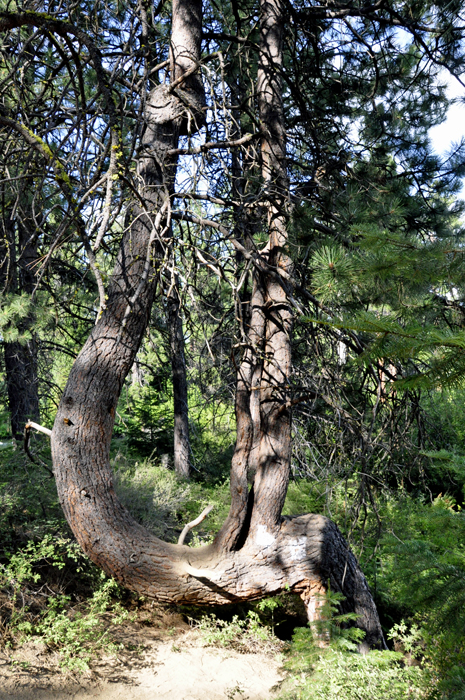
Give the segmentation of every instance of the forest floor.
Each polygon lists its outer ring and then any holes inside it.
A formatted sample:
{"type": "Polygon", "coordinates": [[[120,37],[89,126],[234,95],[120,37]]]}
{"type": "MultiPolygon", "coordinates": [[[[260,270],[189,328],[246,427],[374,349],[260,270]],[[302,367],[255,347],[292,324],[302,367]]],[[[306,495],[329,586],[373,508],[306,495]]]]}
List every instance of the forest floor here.
{"type": "Polygon", "coordinates": [[[102,655],[92,661],[90,670],[82,673],[61,670],[59,655],[45,645],[29,642],[21,646],[0,651],[0,700],[134,700],[267,700],[273,697],[283,677],[282,656],[278,653],[241,653],[230,648],[214,648],[206,646],[199,631],[190,627],[178,613],[162,610],[145,618],[139,614],[136,621],[122,625],[111,636],[121,644],[121,650],[115,655],[102,655]]]}

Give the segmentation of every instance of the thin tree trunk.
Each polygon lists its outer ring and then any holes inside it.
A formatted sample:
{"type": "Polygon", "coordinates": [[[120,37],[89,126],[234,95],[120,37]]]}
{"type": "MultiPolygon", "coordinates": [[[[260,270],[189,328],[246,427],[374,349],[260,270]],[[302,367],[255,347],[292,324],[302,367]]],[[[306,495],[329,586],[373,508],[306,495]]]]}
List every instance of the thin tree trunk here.
{"type": "MultiPolygon", "coordinates": [[[[29,331],[32,337],[24,343],[18,341],[4,342],[4,354],[5,370],[12,435],[18,440],[22,439],[25,424],[30,420],[39,421],[38,370],[38,351],[37,342],[32,328],[34,320],[31,313],[18,324],[19,333],[29,331]]],[[[14,222],[9,217],[3,219],[3,226],[0,258],[0,283],[4,293],[21,293],[32,294],[35,278],[32,266],[37,257],[36,249],[26,225],[19,221],[14,222]]]]}
{"type": "Polygon", "coordinates": [[[190,450],[188,416],[188,398],[183,328],[178,287],[177,284],[173,284],[169,292],[167,300],[167,310],[172,372],[174,420],[174,468],[177,475],[188,480],[190,474],[190,450]]]}
{"type": "MultiPolygon", "coordinates": [[[[292,315],[289,302],[282,286],[272,277],[254,269],[253,283],[247,332],[246,347],[238,373],[236,401],[237,441],[231,469],[231,491],[232,503],[229,516],[217,538],[218,545],[232,550],[242,538],[248,537],[260,541],[268,541],[280,527],[282,510],[289,480],[291,449],[291,422],[289,394],[289,377],[291,369],[291,345],[292,315]],[[253,475],[253,488],[248,500],[248,516],[244,515],[244,503],[247,499],[247,474],[253,475]],[[247,532],[241,531],[245,525],[247,532]]],[[[261,130],[262,177],[263,181],[262,194],[269,239],[261,255],[271,266],[284,268],[289,274],[292,270],[292,262],[286,253],[287,239],[287,205],[288,185],[286,169],[285,136],[280,69],[282,62],[282,40],[284,28],[284,15],[279,0],[261,0],[260,49],[257,92],[261,130]]]]}
{"type": "Polygon", "coordinates": [[[8,403],[10,415],[12,436],[21,441],[24,431],[24,427],[30,419],[40,423],[39,414],[37,360],[37,340],[33,337],[25,343],[13,342],[3,344],[8,395],[8,403]]]}
{"type": "MultiPolygon", "coordinates": [[[[291,417],[289,395],[289,387],[291,368],[291,348],[292,312],[286,292],[274,277],[267,276],[265,283],[265,302],[263,311],[266,321],[265,340],[259,393],[260,401],[259,451],[254,486],[254,506],[251,522],[251,535],[261,537],[264,531],[272,531],[279,526],[290,474],[291,446],[291,417]]],[[[257,88],[259,114],[262,131],[261,151],[264,203],[267,213],[269,244],[266,253],[270,266],[292,272],[292,263],[287,253],[288,238],[287,229],[287,201],[289,189],[286,166],[286,150],[281,78],[282,52],[285,19],[281,0],[261,0],[260,52],[257,88]]]]}

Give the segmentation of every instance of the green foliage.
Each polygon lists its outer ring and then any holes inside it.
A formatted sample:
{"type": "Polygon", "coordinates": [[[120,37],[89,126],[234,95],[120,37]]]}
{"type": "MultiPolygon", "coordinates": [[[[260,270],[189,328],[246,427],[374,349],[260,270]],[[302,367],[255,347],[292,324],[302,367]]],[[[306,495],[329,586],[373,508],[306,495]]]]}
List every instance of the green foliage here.
{"type": "Polygon", "coordinates": [[[274,636],[272,630],[262,624],[258,614],[251,609],[243,620],[235,614],[230,622],[219,618],[214,614],[206,615],[199,620],[191,620],[192,626],[200,631],[203,640],[206,645],[232,648],[242,653],[269,652],[276,652],[283,646],[274,636]]]}
{"type": "MultiPolygon", "coordinates": [[[[284,700],[387,700],[417,700],[426,699],[431,688],[429,672],[419,667],[409,667],[404,665],[402,655],[398,653],[373,651],[364,656],[346,652],[329,650],[325,653],[321,652],[318,661],[309,675],[303,670],[286,681],[286,692],[280,696],[284,700]]],[[[306,639],[298,634],[295,641],[301,645],[306,639]]]]}
{"type": "Polygon", "coordinates": [[[422,644],[424,640],[424,636],[421,629],[416,624],[412,624],[410,629],[404,620],[401,620],[401,622],[394,625],[388,633],[387,638],[394,641],[394,646],[400,646],[402,651],[407,654],[412,658],[417,658],[423,655],[423,651],[422,644]]]}
{"type": "Polygon", "coordinates": [[[354,280],[354,263],[352,258],[342,246],[331,245],[323,245],[315,251],[311,263],[313,274],[312,280],[315,292],[319,299],[324,302],[331,300],[338,299],[347,289],[354,280]]]}
{"type": "Polygon", "coordinates": [[[287,666],[291,670],[301,670],[302,662],[311,668],[317,663],[320,657],[322,648],[330,644],[332,651],[351,652],[356,652],[359,644],[363,641],[365,634],[362,630],[354,626],[358,616],[354,613],[339,613],[339,607],[344,598],[343,594],[328,590],[320,601],[319,619],[311,624],[309,628],[298,628],[294,633],[292,651],[287,666]]]}
{"type": "Polygon", "coordinates": [[[41,541],[29,543],[9,557],[6,564],[0,565],[0,588],[9,591],[10,613],[5,634],[17,644],[30,640],[43,643],[59,652],[62,666],[70,669],[87,670],[89,662],[97,651],[115,652],[119,648],[109,640],[109,618],[113,624],[120,624],[129,617],[129,612],[113,599],[120,593],[117,583],[90,566],[86,556],[82,552],[77,543],[69,539],[46,535],[41,541]],[[46,586],[45,607],[39,607],[33,589],[42,589],[50,578],[49,569],[64,570],[74,563],[74,572],[83,578],[92,579],[93,593],[85,602],[77,604],[73,601],[71,595],[59,592],[54,593],[50,586],[46,586]]]}
{"type": "Polygon", "coordinates": [[[224,400],[225,397],[211,397],[207,400],[197,391],[193,391],[190,395],[191,446],[194,466],[198,471],[199,477],[207,483],[220,484],[229,477],[230,466],[236,438],[235,429],[235,418],[232,403],[224,400]]]}
{"type": "MultiPolygon", "coordinates": [[[[453,498],[449,496],[438,496],[431,504],[425,504],[408,497],[392,506],[391,522],[382,541],[382,561],[378,576],[379,594],[384,601],[401,608],[417,623],[416,632],[421,631],[422,641],[422,654],[433,666],[440,681],[439,687],[445,698],[455,698],[453,678],[460,674],[465,667],[465,638],[463,632],[465,625],[465,517],[463,511],[457,510],[453,498]]],[[[392,634],[394,639],[399,628],[394,627],[392,634]]]]}
{"type": "Polygon", "coordinates": [[[37,337],[44,337],[52,319],[49,307],[46,299],[44,295],[40,295],[33,304],[29,295],[25,293],[19,294],[10,294],[2,294],[0,301],[0,333],[1,337],[4,342],[18,342],[23,344],[31,340],[33,334],[37,337]],[[27,318],[28,322],[24,323],[27,318]],[[33,312],[33,319],[31,315],[33,312]]]}
{"type": "Polygon", "coordinates": [[[89,599],[80,607],[72,605],[70,596],[60,595],[49,598],[47,608],[36,622],[25,621],[17,623],[16,629],[22,637],[23,641],[31,639],[37,642],[42,642],[58,650],[61,658],[61,666],[73,670],[88,670],[90,661],[98,651],[115,655],[122,645],[111,642],[109,625],[106,617],[110,616],[111,624],[118,625],[130,618],[130,613],[119,604],[114,602],[113,597],[118,591],[118,586],[115,581],[106,578],[102,572],[100,584],[89,599]]]}
{"type": "MultiPolygon", "coordinates": [[[[356,654],[358,644],[363,640],[364,634],[359,628],[346,626],[357,619],[353,614],[339,614],[338,609],[342,596],[329,590],[325,597],[319,622],[311,624],[310,628],[295,629],[286,665],[290,674],[284,685],[283,700],[378,700],[383,700],[388,697],[392,700],[417,699],[426,698],[428,685],[431,678],[429,671],[424,668],[406,666],[401,653],[372,651],[365,655],[356,654]]],[[[393,634],[404,640],[416,639],[415,635],[406,638],[403,629],[396,629],[393,634]]]]}
{"type": "Polygon", "coordinates": [[[158,537],[172,541],[176,540],[176,533],[181,526],[179,517],[191,495],[190,485],[181,483],[173,472],[163,467],[156,466],[148,460],[140,463],[131,464],[125,468],[120,464],[116,474],[115,484],[117,492],[121,500],[139,522],[152,531],[158,537]]]}
{"type": "Polygon", "coordinates": [[[465,429],[463,392],[462,388],[448,388],[441,391],[435,390],[422,395],[422,406],[427,418],[428,427],[432,427],[429,434],[431,450],[439,450],[444,449],[454,453],[465,451],[465,429]]]}
{"type": "Polygon", "coordinates": [[[9,557],[8,566],[2,566],[2,575],[3,583],[12,581],[14,589],[21,586],[28,581],[35,583],[40,580],[40,574],[34,571],[34,565],[43,560],[44,560],[50,565],[59,569],[64,568],[66,559],[71,559],[77,561],[84,556],[76,543],[64,538],[57,538],[48,533],[40,542],[30,542],[20,550],[9,557]]]}
{"type": "Polygon", "coordinates": [[[318,513],[323,511],[325,500],[325,494],[320,493],[319,485],[314,482],[307,480],[301,479],[297,481],[290,482],[286,497],[286,501],[283,510],[283,515],[295,515],[307,513],[318,513]]]}
{"type": "Polygon", "coordinates": [[[431,504],[426,505],[409,498],[394,504],[391,525],[383,539],[383,565],[379,581],[387,595],[400,604],[418,613],[437,629],[447,629],[449,634],[460,635],[465,626],[465,518],[464,512],[455,510],[453,498],[439,495],[431,504]]]}
{"type": "MultiPolygon", "coordinates": [[[[166,340],[162,334],[153,332],[150,344],[146,343],[138,355],[138,376],[129,377],[123,390],[118,406],[115,434],[126,439],[127,444],[135,455],[173,462],[174,412],[173,406],[171,368],[168,354],[164,346],[166,340]]],[[[235,421],[233,407],[223,394],[219,396],[212,396],[212,384],[201,392],[197,381],[191,381],[188,393],[190,443],[193,477],[210,482],[222,482],[228,474],[235,440],[235,421]]],[[[212,381],[218,381],[218,372],[211,370],[208,377],[212,381]]]]}
{"type": "Polygon", "coordinates": [[[118,495],[123,503],[137,520],[159,537],[169,541],[176,542],[181,531],[186,523],[196,518],[206,506],[215,503],[215,509],[194,533],[190,536],[195,544],[199,545],[210,541],[222,523],[227,513],[229,505],[229,489],[227,483],[203,487],[200,483],[183,481],[171,470],[159,465],[158,461],[148,459],[137,461],[125,457],[119,451],[113,459],[115,474],[115,484],[118,495]]]}
{"type": "Polygon", "coordinates": [[[141,386],[137,384],[128,387],[124,393],[124,398],[120,400],[120,412],[122,423],[117,424],[117,434],[127,435],[129,444],[137,454],[149,456],[155,453],[159,455],[171,453],[173,440],[173,406],[167,391],[162,391],[152,386],[141,386]]]}
{"type": "MultiPolygon", "coordinates": [[[[341,25],[311,20],[303,3],[296,2],[284,43],[285,115],[294,213],[291,246],[295,278],[320,302],[305,310],[309,323],[298,319],[295,348],[295,470],[308,478],[291,483],[284,513],[322,512],[339,522],[362,561],[391,629],[391,639],[407,653],[425,657],[437,669],[446,692],[457,693],[463,676],[464,538],[462,507],[465,482],[462,379],[465,374],[463,204],[455,201],[464,165],[463,144],[445,163],[431,152],[427,129],[442,121],[448,103],[438,62],[463,73],[463,51],[456,23],[459,2],[412,3],[395,7],[400,22],[406,12],[405,32],[389,26],[390,3],[368,20],[354,16],[341,25]],[[417,393],[404,401],[395,390],[457,385],[442,402],[432,393],[422,404],[439,436],[425,437],[417,393]],[[441,29],[431,43],[422,27],[438,22],[441,29]],[[349,339],[346,358],[338,344],[349,339]],[[382,374],[393,363],[390,379],[382,374]]],[[[70,367],[96,315],[96,285],[89,277],[89,257],[75,233],[81,215],[93,249],[106,208],[110,217],[96,263],[106,284],[113,264],[118,239],[130,223],[130,193],[139,187],[130,170],[138,156],[142,93],[127,88],[137,84],[150,88],[167,74],[146,72],[167,58],[169,47],[169,3],[154,13],[87,0],[83,3],[44,8],[89,33],[102,56],[119,116],[118,168],[107,182],[109,131],[94,68],[78,42],[71,52],[68,40],[24,27],[2,37],[2,103],[6,113],[25,124],[37,142],[50,144],[68,171],[60,173],[77,196],[66,203],[44,158],[32,154],[10,128],[2,131],[2,222],[21,222],[36,246],[33,269],[41,272],[34,305],[26,294],[4,294],[0,304],[0,331],[3,341],[25,342],[39,337],[42,423],[50,426],[70,367]],[[143,25],[143,45],[132,44],[143,25]]],[[[130,445],[129,456],[113,456],[118,494],[136,518],[159,536],[174,542],[183,526],[212,501],[217,508],[191,537],[194,545],[210,541],[226,514],[230,497],[225,479],[234,445],[233,360],[245,343],[234,324],[249,301],[250,283],[241,256],[228,254],[228,241],[215,227],[173,227],[174,255],[159,278],[178,277],[184,312],[194,483],[185,484],[161,464],[172,455],[173,409],[165,311],[160,296],[137,361],[142,369],[126,382],[117,412],[118,444],[130,445]]],[[[90,574],[71,540],[60,510],[53,480],[8,446],[0,455],[0,500],[1,576],[11,604],[12,625],[66,649],[66,656],[84,662],[92,639],[105,639],[100,617],[111,608],[112,583],[90,574]],[[53,586],[57,575],[69,575],[75,588],[86,579],[88,603],[78,609],[66,586],[58,584],[44,611],[32,611],[26,589],[45,580],[53,586]]],[[[212,54],[205,71],[216,118],[207,117],[207,141],[219,141],[248,132],[256,132],[255,91],[257,68],[257,5],[220,8],[209,2],[205,8],[205,50],[212,54]],[[249,37],[233,51],[220,35],[249,37]],[[216,75],[214,52],[222,58],[216,75]]],[[[337,614],[337,595],[329,595],[321,624],[295,634],[294,649],[303,654],[314,636],[332,639],[327,655],[315,646],[312,667],[316,697],[331,697],[336,687],[371,689],[372,697],[407,697],[408,671],[398,656],[370,655],[364,660],[351,653],[359,638],[350,618],[337,614]],[[324,674],[333,684],[325,691],[324,674]]],[[[256,173],[253,148],[233,155],[244,167],[237,181],[228,152],[212,150],[184,171],[182,210],[247,229],[246,245],[266,243],[262,183],[256,173]],[[214,207],[215,196],[233,205],[214,207]],[[209,202],[201,203],[207,181],[209,202]]],[[[241,638],[260,629],[255,614],[223,624],[210,619],[211,634],[241,638]]],[[[256,610],[273,618],[277,601],[259,602],[256,610]]],[[[50,453],[37,441],[33,447],[46,461],[50,453]]],[[[296,285],[294,294],[299,305],[308,303],[296,285]]],[[[6,434],[5,411],[1,412],[0,435],[6,434]]]]}
{"type": "MultiPolygon", "coordinates": [[[[50,473],[38,464],[32,464],[21,449],[9,443],[0,451],[0,538],[5,552],[13,552],[28,539],[36,540],[51,532],[68,533],[63,514],[58,499],[55,482],[50,473]]],[[[46,464],[51,465],[49,441],[41,436],[34,436],[31,446],[31,451],[46,464]]]]}

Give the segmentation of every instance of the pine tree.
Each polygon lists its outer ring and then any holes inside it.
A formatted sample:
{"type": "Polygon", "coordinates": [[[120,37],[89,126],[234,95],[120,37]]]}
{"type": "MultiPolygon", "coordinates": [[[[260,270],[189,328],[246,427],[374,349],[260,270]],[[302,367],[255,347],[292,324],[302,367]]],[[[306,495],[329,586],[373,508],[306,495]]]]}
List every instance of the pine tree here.
{"type": "Polygon", "coordinates": [[[438,65],[460,70],[462,63],[461,31],[454,26],[456,7],[450,4],[321,5],[273,0],[233,4],[224,11],[210,4],[202,24],[200,2],[175,0],[170,18],[165,9],[114,7],[107,20],[99,3],[63,15],[63,7],[49,6],[46,14],[20,11],[0,15],[0,29],[25,33],[33,25],[38,37],[37,62],[50,53],[61,57],[46,78],[46,130],[39,130],[44,118],[27,127],[12,116],[0,116],[0,123],[37,153],[45,170],[44,181],[61,204],[53,230],[50,254],[70,235],[84,266],[92,270],[98,292],[94,326],[70,373],[55,420],[51,443],[60,499],[76,537],[95,562],[134,589],[162,600],[208,603],[257,598],[289,588],[302,595],[312,620],[318,616],[317,595],[327,587],[345,592],[347,611],[360,613],[367,644],[382,644],[382,634],[374,604],[356,561],[333,522],[318,516],[280,518],[291,470],[291,408],[322,401],[362,440],[360,505],[373,497],[365,466],[376,441],[373,436],[389,369],[384,355],[369,359],[366,370],[353,373],[342,404],[340,387],[346,382],[344,347],[363,359],[367,344],[369,312],[393,306],[401,288],[392,272],[393,261],[456,226],[446,204],[454,182],[428,151],[426,127],[442,117],[446,102],[438,80],[438,65]],[[173,220],[195,229],[198,243],[190,245],[195,259],[221,280],[220,291],[231,287],[239,326],[232,356],[237,373],[236,399],[237,441],[231,469],[231,512],[211,547],[197,550],[163,543],[142,529],[121,506],[114,493],[108,455],[118,399],[146,331],[155,294],[173,258],[173,220]],[[292,337],[298,347],[294,373],[291,360],[292,337]],[[365,312],[365,328],[357,320],[359,308],[365,312]]]}

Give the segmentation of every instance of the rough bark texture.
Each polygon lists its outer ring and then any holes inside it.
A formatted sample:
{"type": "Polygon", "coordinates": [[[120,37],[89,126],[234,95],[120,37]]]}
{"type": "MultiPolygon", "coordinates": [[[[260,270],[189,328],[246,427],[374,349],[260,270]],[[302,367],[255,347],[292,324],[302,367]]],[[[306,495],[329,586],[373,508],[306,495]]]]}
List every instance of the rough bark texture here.
{"type": "MultiPolygon", "coordinates": [[[[289,394],[289,386],[291,367],[291,346],[292,314],[289,301],[283,288],[272,276],[267,276],[263,313],[266,322],[262,368],[259,393],[260,401],[260,444],[257,467],[254,483],[254,507],[250,529],[261,527],[273,528],[278,526],[289,480],[291,453],[291,420],[289,394]]],[[[257,90],[262,138],[261,148],[264,203],[267,210],[269,241],[266,253],[269,264],[274,267],[284,267],[289,273],[292,268],[290,259],[287,254],[287,212],[286,199],[288,187],[281,76],[284,15],[280,0],[261,0],[260,52],[257,90]]]]}
{"type": "MultiPolygon", "coordinates": [[[[225,549],[234,549],[242,536],[256,537],[259,532],[273,532],[279,528],[290,472],[291,442],[291,422],[289,392],[289,379],[291,368],[291,347],[292,313],[284,288],[272,277],[255,269],[246,332],[246,346],[238,372],[236,402],[237,440],[231,471],[231,510],[226,522],[216,539],[217,544],[225,549]],[[247,476],[253,483],[251,494],[247,497],[247,476]]],[[[260,49],[257,91],[261,131],[262,177],[262,193],[269,241],[260,254],[271,267],[284,267],[289,274],[292,270],[292,263],[286,252],[287,240],[287,198],[288,186],[285,155],[286,148],[280,70],[282,63],[282,49],[284,18],[281,2],[261,0],[260,49]]]]}
{"type": "Polygon", "coordinates": [[[4,354],[8,396],[8,403],[10,415],[12,436],[19,440],[23,439],[24,427],[29,420],[40,422],[39,415],[38,383],[37,368],[37,343],[34,337],[25,343],[13,342],[4,344],[4,354]]]}
{"type": "MultiPolygon", "coordinates": [[[[255,275],[246,349],[238,375],[236,412],[238,421],[237,446],[232,465],[232,508],[226,523],[213,545],[196,549],[162,542],[136,523],[116,498],[109,461],[109,449],[116,405],[125,376],[129,372],[145,330],[157,280],[157,254],[170,239],[169,224],[163,220],[176,166],[166,155],[176,145],[179,130],[201,123],[203,104],[199,77],[191,75],[185,85],[156,87],[151,94],[146,116],[147,125],[139,167],[143,207],[134,205],[132,225],[124,237],[109,292],[108,304],[73,367],[58,411],[52,435],[52,450],[59,495],[66,515],[82,547],[96,563],[122,583],[139,592],[166,602],[211,604],[257,599],[289,589],[301,594],[311,615],[316,591],[324,590],[328,582],[346,596],[346,607],[360,614],[359,624],[367,633],[367,645],[380,645],[383,640],[376,609],[361,571],[336,526],[323,516],[309,515],[283,520],[280,515],[290,472],[290,418],[288,394],[292,316],[284,290],[266,273],[255,275]],[[253,479],[253,488],[248,495],[247,472],[253,479]],[[193,113],[185,109],[187,99],[193,113]]],[[[286,252],[285,155],[280,79],[275,67],[280,66],[283,18],[279,2],[262,2],[259,90],[260,115],[262,122],[263,200],[268,216],[269,243],[261,253],[267,264],[291,268],[286,252]]],[[[174,82],[197,64],[200,55],[201,7],[199,0],[177,0],[173,3],[172,62],[171,76],[174,82]]]]}
{"type": "MultiPolygon", "coordinates": [[[[79,541],[92,558],[109,571],[113,571],[112,560],[119,560],[115,550],[118,541],[125,542],[129,523],[136,528],[128,541],[137,541],[140,529],[118,502],[114,492],[109,464],[109,449],[116,407],[124,380],[132,365],[146,328],[157,284],[157,259],[169,242],[170,232],[166,218],[175,170],[175,162],[166,153],[176,147],[182,123],[188,120],[186,100],[173,93],[168,85],[159,85],[151,91],[147,104],[141,156],[138,163],[138,174],[141,182],[138,199],[131,212],[132,224],[124,235],[110,285],[106,307],[73,366],[57,413],[52,436],[52,452],[59,496],[66,515],[79,541]]],[[[187,69],[200,58],[200,44],[188,63],[185,59],[183,35],[178,43],[173,28],[172,47],[173,60],[172,75],[177,73],[177,57],[182,56],[182,71],[187,69]]],[[[176,2],[180,13],[189,17],[196,6],[192,21],[200,22],[200,2],[176,2]]],[[[195,93],[190,102],[197,106],[204,103],[195,93]]],[[[179,88],[185,98],[191,83],[179,88]]],[[[114,574],[121,579],[117,565],[114,574]]]]}

